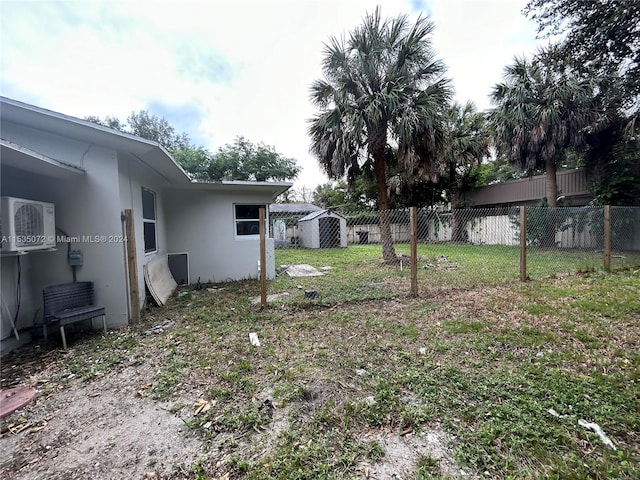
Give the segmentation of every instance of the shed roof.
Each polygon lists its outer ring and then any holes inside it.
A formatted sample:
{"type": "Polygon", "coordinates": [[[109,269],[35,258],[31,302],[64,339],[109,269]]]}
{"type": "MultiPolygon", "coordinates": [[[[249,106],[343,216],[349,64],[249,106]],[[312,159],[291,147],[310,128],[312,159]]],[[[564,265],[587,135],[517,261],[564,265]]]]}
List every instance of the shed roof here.
{"type": "Polygon", "coordinates": [[[324,209],[319,211],[313,212],[309,214],[298,220],[299,222],[304,221],[308,221],[321,216],[325,214],[339,216],[337,217],[345,218],[344,216],[334,211],[328,210],[329,209],[324,209]]]}
{"type": "Polygon", "coordinates": [[[270,213],[298,214],[307,214],[311,212],[324,211],[322,208],[316,205],[308,203],[277,203],[275,204],[271,204],[269,208],[270,213]]]}

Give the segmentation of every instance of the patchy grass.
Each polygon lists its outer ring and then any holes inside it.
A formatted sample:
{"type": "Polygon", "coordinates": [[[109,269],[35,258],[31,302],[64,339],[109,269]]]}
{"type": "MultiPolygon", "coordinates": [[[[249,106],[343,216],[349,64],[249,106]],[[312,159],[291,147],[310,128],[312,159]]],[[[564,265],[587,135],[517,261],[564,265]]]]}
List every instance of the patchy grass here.
{"type": "MultiPolygon", "coordinates": [[[[364,478],[364,464],[380,470],[393,459],[394,452],[385,448],[377,435],[425,440],[432,431],[445,431],[451,440],[443,447],[461,468],[480,478],[622,478],[635,479],[640,465],[640,295],[640,273],[629,270],[611,274],[592,273],[501,285],[496,272],[487,268],[484,286],[451,284],[426,289],[425,280],[453,272],[421,270],[422,296],[416,299],[407,297],[408,271],[371,263],[370,247],[325,252],[312,261],[300,251],[287,252],[289,262],[332,266],[327,276],[293,280],[281,275],[269,288],[271,292],[315,288],[323,295],[316,302],[297,297],[261,311],[248,300],[260,292],[256,281],[227,284],[216,290],[188,291],[188,295],[170,300],[167,308],[149,310],[142,325],[102,338],[95,335],[73,345],[72,361],[51,351],[42,353],[64,373],[54,377],[61,383],[72,372],[90,380],[95,375],[115,374],[119,368],[139,364],[150,371],[146,391],[151,398],[172,403],[172,411],[184,416],[187,427],[207,444],[207,455],[191,469],[191,478],[216,479],[228,473],[230,478],[263,479],[364,478]],[[598,423],[618,448],[614,451],[604,446],[595,434],[577,425],[579,419],[598,423]],[[213,406],[203,415],[191,415],[189,406],[200,397],[213,406]],[[169,320],[174,323],[161,334],[148,334],[149,326],[169,320]],[[257,332],[263,346],[256,348],[249,343],[248,332],[257,332]],[[269,398],[276,406],[272,412],[260,406],[269,398]],[[551,408],[563,416],[550,415],[551,408]]],[[[421,450],[406,478],[456,478],[441,457],[421,450]]],[[[21,371],[5,361],[2,366],[3,380],[8,386],[18,378],[33,378],[43,366],[34,361],[21,371]]],[[[422,250],[420,255],[436,257],[436,252],[422,250]]]]}
{"type": "MultiPolygon", "coordinates": [[[[303,277],[291,278],[282,273],[269,287],[270,293],[289,292],[290,296],[280,301],[285,304],[302,303],[329,304],[365,300],[389,299],[408,292],[410,288],[409,244],[396,244],[396,250],[403,260],[399,265],[386,265],[381,262],[380,245],[354,245],[344,249],[276,249],[276,265],[309,264],[317,268],[328,267],[323,277],[303,277]],[[304,290],[317,290],[320,298],[309,301],[304,297],[304,290]]],[[[420,290],[427,293],[443,288],[471,288],[516,282],[519,278],[519,247],[491,245],[442,244],[418,244],[418,285],[420,290]]],[[[603,252],[589,252],[569,250],[548,250],[530,247],[527,262],[527,274],[532,280],[559,275],[603,271],[603,252]]],[[[640,253],[615,256],[611,266],[615,269],[622,269],[640,265],[640,253]]]]}

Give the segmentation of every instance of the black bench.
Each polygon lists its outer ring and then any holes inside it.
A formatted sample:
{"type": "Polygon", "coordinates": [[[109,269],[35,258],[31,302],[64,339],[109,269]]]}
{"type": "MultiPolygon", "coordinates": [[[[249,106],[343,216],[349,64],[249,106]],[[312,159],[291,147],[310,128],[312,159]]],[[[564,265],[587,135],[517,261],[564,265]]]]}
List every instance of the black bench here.
{"type": "Polygon", "coordinates": [[[47,287],[43,290],[44,310],[44,316],[43,329],[45,340],[47,339],[47,326],[55,324],[59,325],[64,350],[67,350],[67,346],[64,328],[66,325],[81,321],[87,320],[102,316],[103,330],[106,335],[106,328],[105,307],[94,305],[94,287],[93,282],[74,282],[69,283],[54,285],[47,287]]]}

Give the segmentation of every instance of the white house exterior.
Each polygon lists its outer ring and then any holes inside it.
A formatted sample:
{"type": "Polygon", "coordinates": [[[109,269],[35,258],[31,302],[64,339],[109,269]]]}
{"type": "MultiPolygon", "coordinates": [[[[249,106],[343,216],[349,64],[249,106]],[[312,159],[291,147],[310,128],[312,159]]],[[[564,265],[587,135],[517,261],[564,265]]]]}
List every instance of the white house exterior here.
{"type": "MultiPolygon", "coordinates": [[[[145,264],[174,252],[188,252],[192,281],[219,281],[258,278],[259,237],[253,230],[257,222],[256,213],[259,206],[268,207],[275,197],[292,186],[285,182],[236,182],[194,183],[164,148],[157,143],[24,103],[0,97],[0,195],[52,203],[55,207],[55,222],[59,240],[67,234],[72,242],[57,242],[56,251],[34,251],[21,255],[3,253],[0,261],[2,304],[2,340],[12,336],[11,321],[17,309],[18,271],[20,275],[20,306],[16,325],[19,331],[42,323],[42,290],[45,286],[73,281],[72,269],[67,262],[67,248],[82,251],[84,262],[77,270],[77,281],[94,281],[96,293],[96,302],[106,307],[108,327],[128,325],[132,310],[143,308],[145,290],[143,268],[145,264]],[[133,210],[138,278],[139,305],[130,305],[123,211],[133,210]]],[[[273,242],[268,239],[267,276],[274,277],[273,242]]]]}
{"type": "Polygon", "coordinates": [[[320,210],[322,211],[313,212],[298,220],[298,232],[301,246],[307,248],[328,248],[347,247],[347,227],[345,217],[335,212],[328,210],[320,210]]]}

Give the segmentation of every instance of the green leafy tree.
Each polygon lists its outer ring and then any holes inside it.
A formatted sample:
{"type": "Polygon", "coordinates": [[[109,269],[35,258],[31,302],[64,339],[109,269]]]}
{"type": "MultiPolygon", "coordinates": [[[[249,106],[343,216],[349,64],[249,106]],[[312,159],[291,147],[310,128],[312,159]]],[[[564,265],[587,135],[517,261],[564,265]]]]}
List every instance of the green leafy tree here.
{"type": "Polygon", "coordinates": [[[640,155],[636,128],[640,111],[640,2],[632,0],[530,0],[524,10],[525,14],[537,22],[539,33],[545,35],[563,35],[553,60],[560,62],[569,62],[575,70],[584,75],[600,79],[597,97],[602,107],[602,116],[606,119],[587,133],[587,148],[581,151],[596,203],[608,203],[622,205],[638,204],[638,192],[640,155]]]}
{"type": "Polygon", "coordinates": [[[473,186],[478,187],[489,185],[522,178],[527,175],[527,172],[510,163],[505,155],[500,155],[495,159],[481,164],[476,171],[475,180],[473,186]]]}
{"type": "Polygon", "coordinates": [[[158,142],[170,151],[185,149],[194,148],[190,141],[189,136],[185,133],[178,133],[175,129],[165,118],[151,114],[147,110],[143,110],[136,112],[132,112],[127,119],[128,129],[131,134],[154,141],[158,142]]]}
{"type": "Polygon", "coordinates": [[[590,185],[590,189],[595,197],[592,203],[600,205],[640,206],[640,139],[633,129],[626,117],[620,115],[610,120],[605,127],[594,132],[587,136],[588,147],[584,153],[584,161],[590,185]]]}
{"type": "Polygon", "coordinates": [[[191,147],[171,151],[173,157],[192,178],[200,180],[205,180],[209,179],[208,171],[211,161],[211,153],[206,149],[202,147],[191,147]]]}
{"type": "Polygon", "coordinates": [[[325,208],[340,207],[345,210],[366,209],[370,209],[373,203],[372,198],[375,198],[375,184],[365,181],[365,177],[359,177],[352,186],[348,186],[346,182],[342,180],[335,182],[329,182],[317,186],[313,193],[313,203],[325,208]]]}
{"type": "Polygon", "coordinates": [[[430,36],[434,28],[432,23],[422,16],[412,25],[405,14],[394,19],[383,19],[377,7],[374,13],[365,15],[362,25],[356,28],[345,37],[331,37],[325,48],[322,66],[324,77],[311,85],[311,101],[321,111],[310,120],[311,150],[330,178],[339,179],[346,177],[350,185],[368,167],[374,171],[377,193],[377,205],[380,212],[381,240],[383,257],[386,262],[397,262],[392,239],[388,211],[389,207],[387,158],[390,144],[397,146],[398,161],[410,172],[417,175],[433,174],[436,170],[435,156],[442,138],[441,117],[451,93],[448,80],[444,78],[445,66],[435,57],[430,36]]]}
{"type": "Polygon", "coordinates": [[[342,181],[336,182],[338,183],[329,182],[317,186],[313,193],[313,203],[324,208],[327,208],[346,205],[347,201],[347,187],[346,182],[342,181]]]}
{"type": "Polygon", "coordinates": [[[294,179],[299,173],[300,169],[295,159],[286,157],[276,151],[274,147],[261,143],[255,144],[242,137],[237,137],[233,143],[220,148],[211,158],[206,170],[206,180],[234,180],[257,181],[280,181],[294,179]]]}
{"type": "Polygon", "coordinates": [[[636,99],[640,93],[640,2],[632,0],[530,0],[524,9],[523,13],[538,23],[538,30],[540,34],[564,36],[556,55],[562,62],[570,61],[576,70],[594,75],[602,76],[620,75],[625,107],[631,107],[636,115],[640,106],[636,99]]]}
{"type": "Polygon", "coordinates": [[[157,142],[166,148],[191,177],[197,180],[208,181],[231,180],[260,181],[277,181],[293,179],[298,175],[300,169],[295,160],[279,153],[272,147],[261,143],[255,144],[241,137],[236,138],[233,144],[226,145],[214,153],[203,147],[197,147],[191,142],[187,133],[178,133],[166,119],[152,114],[145,110],[130,113],[125,123],[116,118],[108,116],[102,119],[96,116],[88,116],[85,120],[157,142]]]}
{"type": "Polygon", "coordinates": [[[85,120],[94,123],[126,133],[157,142],[171,152],[178,150],[193,149],[197,149],[191,142],[187,133],[178,133],[175,129],[165,118],[152,114],[145,110],[132,111],[125,122],[122,121],[115,117],[109,116],[102,118],[95,116],[91,116],[85,117],[85,120]]]}
{"type": "Polygon", "coordinates": [[[594,82],[579,76],[573,69],[549,61],[545,51],[532,59],[516,58],[513,64],[505,68],[504,81],[494,87],[491,98],[496,107],[490,112],[490,121],[495,145],[499,153],[505,155],[511,163],[530,172],[542,168],[546,173],[546,199],[550,208],[557,205],[557,188],[556,169],[569,149],[583,146],[585,130],[594,124],[597,118],[594,82]]]}
{"type": "Polygon", "coordinates": [[[84,119],[93,123],[109,128],[125,132],[127,132],[127,126],[121,122],[118,118],[111,116],[107,116],[103,118],[96,116],[88,116],[84,119]]]}

